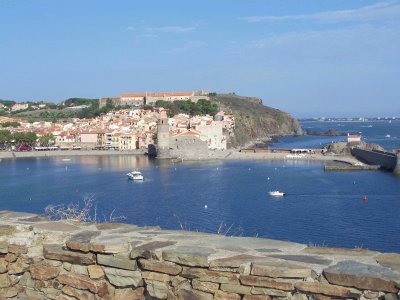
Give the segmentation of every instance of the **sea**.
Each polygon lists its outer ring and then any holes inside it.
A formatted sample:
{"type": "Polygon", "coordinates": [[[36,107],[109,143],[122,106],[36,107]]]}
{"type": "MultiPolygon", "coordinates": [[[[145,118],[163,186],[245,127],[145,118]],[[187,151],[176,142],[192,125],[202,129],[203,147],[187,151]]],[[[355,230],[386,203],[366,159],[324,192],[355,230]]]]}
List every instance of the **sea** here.
{"type": "MultiPolygon", "coordinates": [[[[384,171],[324,172],[322,162],[288,160],[282,161],[205,161],[176,163],[164,160],[155,160],[146,156],[112,155],[114,156],[57,157],[18,159],[1,159],[0,164],[0,210],[11,210],[44,214],[47,206],[54,205],[66,206],[70,204],[83,207],[85,200],[91,199],[93,205],[92,216],[96,216],[97,221],[107,221],[111,220],[146,226],[159,226],[166,229],[198,231],[233,236],[246,236],[293,241],[321,247],[340,247],[369,249],[384,252],[400,252],[400,178],[384,171]],[[144,182],[134,182],[127,179],[126,173],[135,169],[141,170],[145,178],[144,182]],[[269,196],[268,191],[281,190],[287,194],[279,198],[269,196]]],[[[332,129],[345,134],[349,133],[362,135],[365,141],[378,144],[387,149],[400,149],[400,121],[394,120],[390,123],[382,121],[366,122],[329,122],[305,121],[301,123],[304,130],[311,129],[321,132],[332,129]]],[[[279,138],[275,144],[267,147],[286,148],[317,148],[329,143],[345,139],[345,137],[301,136],[279,138]]]]}

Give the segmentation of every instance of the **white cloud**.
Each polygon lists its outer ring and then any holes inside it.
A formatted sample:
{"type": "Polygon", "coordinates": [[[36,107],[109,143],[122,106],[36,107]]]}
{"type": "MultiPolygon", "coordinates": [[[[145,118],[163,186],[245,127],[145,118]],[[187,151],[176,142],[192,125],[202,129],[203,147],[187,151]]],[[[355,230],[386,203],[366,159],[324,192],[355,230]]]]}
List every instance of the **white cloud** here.
{"type": "Polygon", "coordinates": [[[320,23],[339,23],[344,22],[365,21],[384,20],[400,18],[400,5],[398,1],[388,1],[386,2],[380,2],[372,5],[366,6],[356,9],[341,10],[321,12],[309,14],[290,15],[278,16],[264,15],[266,16],[254,16],[242,17],[239,19],[251,22],[273,22],[296,21],[312,21],[320,23]]]}
{"type": "Polygon", "coordinates": [[[162,27],[152,27],[146,28],[146,31],[151,32],[160,32],[167,33],[178,34],[190,32],[196,30],[197,27],[195,26],[190,26],[186,27],[180,26],[164,26],[162,27]]]}

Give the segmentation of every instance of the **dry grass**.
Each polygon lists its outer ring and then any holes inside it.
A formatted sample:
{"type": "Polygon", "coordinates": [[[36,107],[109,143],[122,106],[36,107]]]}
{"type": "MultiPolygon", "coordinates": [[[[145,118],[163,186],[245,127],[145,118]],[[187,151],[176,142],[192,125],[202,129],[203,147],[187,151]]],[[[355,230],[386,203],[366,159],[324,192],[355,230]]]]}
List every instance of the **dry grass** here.
{"type": "Polygon", "coordinates": [[[103,223],[101,222],[119,222],[127,218],[124,216],[114,216],[115,209],[111,212],[108,218],[104,215],[100,218],[97,214],[97,205],[92,194],[83,198],[83,204],[81,205],[78,203],[71,203],[67,205],[62,204],[60,205],[48,205],[45,209],[45,213],[53,220],[62,220],[78,222],[103,223]]]}

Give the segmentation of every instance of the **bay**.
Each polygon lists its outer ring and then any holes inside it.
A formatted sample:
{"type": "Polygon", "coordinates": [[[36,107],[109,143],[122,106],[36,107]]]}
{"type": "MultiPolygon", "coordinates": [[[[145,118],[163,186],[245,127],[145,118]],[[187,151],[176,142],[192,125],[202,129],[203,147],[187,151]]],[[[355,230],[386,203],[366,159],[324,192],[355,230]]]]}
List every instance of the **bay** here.
{"type": "MultiPolygon", "coordinates": [[[[124,222],[140,225],[156,225],[166,229],[181,229],[217,233],[238,236],[253,236],[292,241],[321,246],[354,248],[358,247],[387,252],[400,252],[400,179],[391,173],[379,171],[323,172],[323,163],[302,161],[203,161],[174,164],[168,161],[150,159],[145,156],[116,155],[110,156],[63,157],[23,159],[4,159],[0,161],[0,209],[30,212],[42,214],[47,205],[66,205],[70,203],[83,205],[83,198],[95,199],[98,220],[107,221],[112,217],[125,216],[124,222]],[[140,169],[145,177],[144,183],[128,181],[126,173],[134,169],[140,169]],[[277,189],[282,190],[288,194],[281,198],[270,197],[267,192],[277,189]]],[[[366,140],[389,141],[385,148],[398,148],[399,131],[375,124],[339,123],[355,133],[364,128],[366,140]],[[382,138],[383,133],[390,135],[394,139],[382,138]]],[[[274,147],[282,148],[281,144],[288,148],[310,148],[324,142],[325,137],[302,137],[282,137],[274,147]]],[[[321,131],[332,128],[332,123],[310,122],[302,125],[321,131]]]]}

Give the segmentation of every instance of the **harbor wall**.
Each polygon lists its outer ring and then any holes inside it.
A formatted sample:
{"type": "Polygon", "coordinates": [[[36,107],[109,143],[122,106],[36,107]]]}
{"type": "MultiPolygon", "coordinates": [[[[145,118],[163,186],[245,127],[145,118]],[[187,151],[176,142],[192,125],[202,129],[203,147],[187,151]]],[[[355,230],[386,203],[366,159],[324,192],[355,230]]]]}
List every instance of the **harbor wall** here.
{"type": "Polygon", "coordinates": [[[374,150],[375,151],[366,150],[354,147],[351,150],[352,155],[368,164],[375,165],[379,165],[381,168],[392,171],[395,169],[398,162],[398,158],[396,154],[393,153],[374,150]]]}
{"type": "Polygon", "coordinates": [[[394,173],[399,176],[400,176],[400,153],[397,154],[397,159],[396,166],[394,170],[394,173]]]}
{"type": "Polygon", "coordinates": [[[59,300],[144,299],[259,300],[282,299],[302,300],[315,299],[399,299],[400,279],[400,254],[384,254],[363,249],[345,249],[307,246],[303,244],[258,238],[235,237],[186,231],[176,231],[162,230],[157,227],[141,227],[125,224],[105,223],[101,224],[66,221],[52,221],[45,217],[32,214],[0,211],[0,299],[55,299],[59,300]]]}

